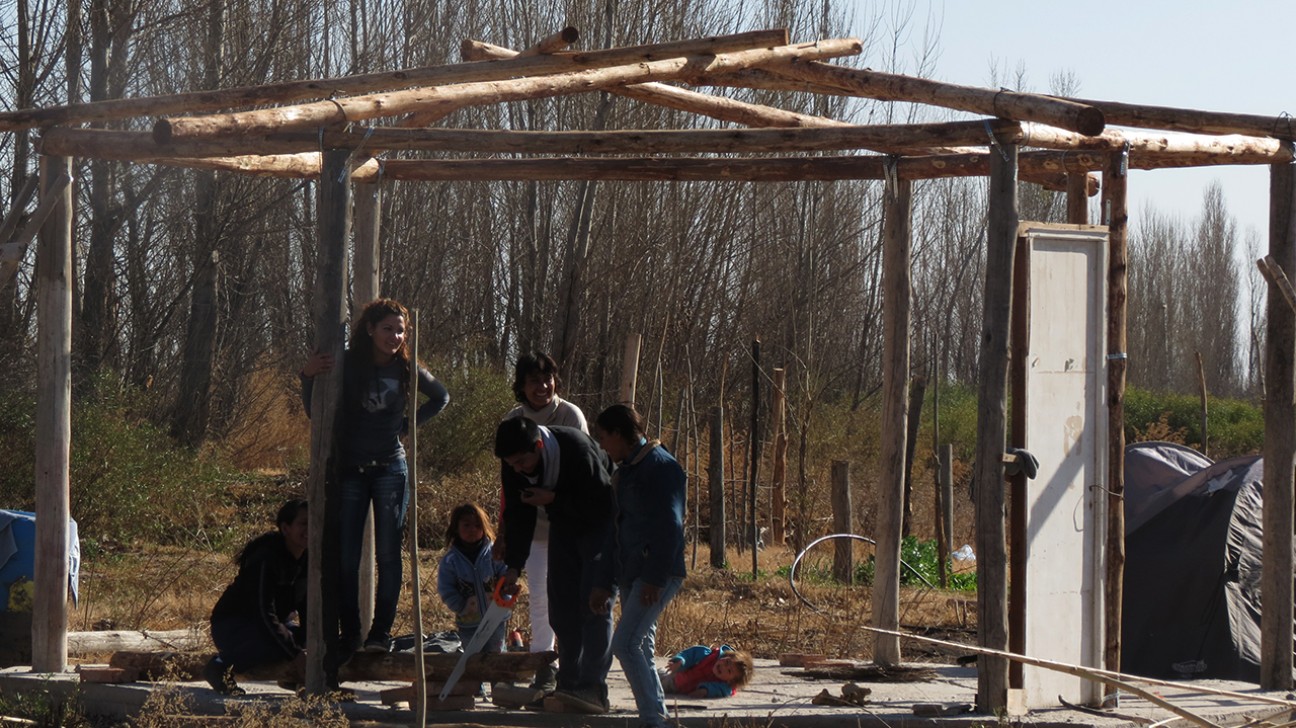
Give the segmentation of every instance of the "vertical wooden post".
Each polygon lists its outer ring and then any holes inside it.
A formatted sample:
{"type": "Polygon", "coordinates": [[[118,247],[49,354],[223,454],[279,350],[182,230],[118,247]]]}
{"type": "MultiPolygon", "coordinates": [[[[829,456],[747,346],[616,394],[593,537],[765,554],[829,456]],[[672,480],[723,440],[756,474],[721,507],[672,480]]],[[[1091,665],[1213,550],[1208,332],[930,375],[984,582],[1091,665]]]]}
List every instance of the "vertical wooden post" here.
{"type": "Polygon", "coordinates": [[[633,406],[635,402],[637,379],[638,362],[642,338],[641,334],[632,333],[627,335],[624,347],[622,366],[622,373],[620,381],[620,401],[625,404],[633,406]]]}
{"type": "MultiPolygon", "coordinates": [[[[1277,286],[1272,282],[1268,286],[1265,350],[1265,400],[1263,544],[1260,687],[1267,690],[1291,690],[1293,686],[1292,616],[1293,612],[1293,510],[1294,464],[1296,460],[1296,379],[1296,315],[1283,299],[1277,286]]],[[[1291,164],[1276,164],[1271,167],[1269,255],[1289,279],[1296,279],[1296,168],[1291,164]]]]}
{"type": "MultiPolygon", "coordinates": [[[[380,280],[381,184],[366,184],[353,187],[355,216],[353,257],[355,269],[352,284],[351,312],[356,317],[366,304],[378,298],[381,290],[380,280]]],[[[372,624],[375,595],[376,554],[373,513],[371,506],[365,522],[360,561],[359,586],[360,623],[361,634],[366,634],[372,624]]]]}
{"type": "Polygon", "coordinates": [[[938,486],[939,496],[937,501],[940,506],[937,516],[940,563],[940,586],[945,589],[948,585],[948,577],[947,568],[952,550],[953,530],[953,518],[952,469],[953,449],[951,444],[945,444],[940,448],[938,486]]]}
{"type": "Polygon", "coordinates": [[[1200,450],[1203,455],[1209,457],[1208,436],[1208,393],[1203,358],[1201,352],[1197,351],[1196,356],[1200,401],[1200,423],[1201,435],[1200,450]]]}
{"type": "Polygon", "coordinates": [[[712,408],[710,422],[710,456],[708,470],[710,509],[709,540],[710,544],[710,565],[716,568],[724,568],[726,561],[724,478],[724,466],[723,407],[717,406],[712,408]]]}
{"type": "MultiPolygon", "coordinates": [[[[1027,448],[1027,416],[1030,404],[1027,397],[1027,362],[1030,357],[1029,311],[1031,292],[1031,252],[1019,238],[1014,244],[1019,246],[1014,261],[1013,287],[1011,296],[1009,382],[1011,409],[1009,416],[1009,443],[1015,448],[1027,448]]],[[[1028,530],[1029,491],[1025,472],[1018,472],[1008,478],[1009,484],[1008,529],[1009,559],[1008,626],[1009,650],[1023,655],[1027,649],[1026,639],[1029,541],[1028,530]]],[[[1009,689],[1024,688],[1024,671],[1021,663],[1009,662],[1009,689]]]]}
{"type": "Polygon", "coordinates": [[[41,155],[40,178],[43,195],[58,195],[56,204],[40,229],[37,268],[37,304],[38,338],[37,365],[38,401],[35,426],[35,474],[36,548],[34,568],[35,588],[31,639],[33,672],[63,672],[67,666],[67,613],[70,495],[72,276],[72,184],[55,184],[64,176],[71,178],[71,159],[41,155]]]}
{"type": "MultiPolygon", "coordinates": [[[[980,359],[979,364],[978,427],[974,476],[977,526],[978,610],[978,645],[1002,651],[1007,648],[1007,601],[1005,491],[1002,462],[1005,440],[1006,379],[1009,353],[1008,346],[1013,267],[1018,221],[1017,175],[1017,145],[995,144],[990,151],[989,214],[980,359]]],[[[978,658],[978,706],[981,711],[991,713],[1007,708],[1008,664],[1003,657],[978,658]]]]}
{"type": "Polygon", "coordinates": [[[330,150],[324,153],[319,184],[317,219],[318,243],[313,312],[316,350],[334,356],[334,365],[330,371],[317,375],[313,383],[311,417],[311,455],[307,494],[312,511],[309,528],[309,553],[306,688],[311,694],[322,694],[328,689],[324,667],[325,650],[337,648],[325,634],[336,628],[336,614],[326,621],[326,609],[334,609],[336,584],[333,574],[337,564],[324,556],[335,550],[327,548],[329,528],[336,519],[335,432],[341,401],[344,365],[343,348],[346,336],[347,239],[349,235],[350,215],[348,151],[330,150]]]}
{"type": "Polygon", "coordinates": [[[1071,224],[1088,224],[1088,205],[1087,172],[1069,172],[1066,178],[1067,185],[1066,192],[1066,206],[1067,222],[1071,224]]]}
{"type": "Polygon", "coordinates": [[[774,448],[772,466],[771,532],[770,537],[771,543],[781,545],[786,542],[786,459],[788,444],[786,426],[786,372],[784,368],[775,368],[773,372],[773,387],[771,409],[774,431],[773,436],[774,448]]]}
{"type": "Polygon", "coordinates": [[[748,485],[748,513],[747,524],[749,543],[751,547],[751,557],[752,577],[754,581],[758,578],[758,540],[757,495],[758,473],[761,451],[760,424],[760,385],[761,381],[760,364],[760,353],[761,343],[759,337],[752,340],[752,393],[750,439],[750,463],[748,485]]]}
{"type": "Polygon", "coordinates": [[[412,618],[415,629],[415,641],[416,675],[413,684],[413,701],[411,706],[415,715],[415,727],[424,728],[427,723],[427,681],[424,649],[418,535],[418,495],[417,491],[418,475],[417,418],[419,383],[418,310],[411,308],[408,335],[411,360],[407,405],[407,419],[410,424],[407,442],[407,483],[409,503],[407,522],[407,542],[411,566],[412,618]]]}
{"type": "MultiPolygon", "coordinates": [[[[853,532],[853,513],[850,486],[850,476],[849,463],[844,461],[833,461],[831,465],[831,500],[833,524],[833,533],[844,534],[853,532]]],[[[854,567],[852,543],[850,539],[835,539],[834,546],[833,575],[835,580],[844,584],[853,584],[854,567]]]]}
{"type": "MultiPolygon", "coordinates": [[[[899,630],[899,598],[900,556],[906,457],[908,384],[910,360],[911,236],[911,181],[887,179],[884,203],[883,258],[883,436],[879,481],[874,582],[872,592],[872,618],[874,627],[894,631],[899,630]]],[[[898,637],[877,633],[874,638],[873,660],[880,665],[898,665],[901,657],[898,637]]]]}
{"type": "Polygon", "coordinates": [[[921,413],[924,401],[926,384],[925,378],[919,376],[912,379],[909,385],[909,391],[905,455],[903,471],[903,499],[901,536],[907,538],[911,533],[913,512],[912,511],[912,471],[920,425],[921,413]]]}
{"type": "MultiPolygon", "coordinates": [[[[1104,629],[1104,658],[1106,670],[1120,671],[1122,644],[1121,628],[1125,555],[1124,483],[1124,405],[1127,364],[1127,207],[1128,153],[1120,152],[1110,155],[1103,176],[1103,209],[1109,235],[1107,306],[1108,310],[1107,339],[1108,455],[1106,533],[1106,575],[1104,589],[1105,620],[1104,629]]],[[[1288,649],[1290,653],[1290,619],[1288,625],[1288,649]]],[[[1110,685],[1107,692],[1114,696],[1115,690],[1110,685]]]]}

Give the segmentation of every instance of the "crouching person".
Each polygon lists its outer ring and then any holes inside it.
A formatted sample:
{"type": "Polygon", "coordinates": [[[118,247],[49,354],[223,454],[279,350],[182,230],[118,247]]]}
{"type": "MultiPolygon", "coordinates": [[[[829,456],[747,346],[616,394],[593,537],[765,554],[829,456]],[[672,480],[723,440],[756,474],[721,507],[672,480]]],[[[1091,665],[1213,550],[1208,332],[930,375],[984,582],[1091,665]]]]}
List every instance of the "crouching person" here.
{"type": "Polygon", "coordinates": [[[211,634],[218,653],[204,668],[203,676],[216,692],[228,695],[244,694],[234,679],[234,673],[283,662],[293,662],[298,683],[304,674],[304,627],[290,619],[294,613],[300,617],[306,615],[308,518],[306,501],[294,498],[281,505],[276,517],[277,528],[249,541],[236,557],[239,572],[217,602],[211,615],[211,634]]]}

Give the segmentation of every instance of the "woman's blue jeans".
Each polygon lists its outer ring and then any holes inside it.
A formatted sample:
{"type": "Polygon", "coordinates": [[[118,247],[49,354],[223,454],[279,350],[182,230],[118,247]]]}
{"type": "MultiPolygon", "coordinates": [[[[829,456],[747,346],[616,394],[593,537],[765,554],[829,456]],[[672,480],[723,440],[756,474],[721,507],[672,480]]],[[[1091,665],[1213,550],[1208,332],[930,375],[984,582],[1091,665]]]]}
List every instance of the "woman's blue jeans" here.
{"type": "Polygon", "coordinates": [[[339,615],[342,643],[351,649],[360,645],[359,575],[361,551],[366,518],[371,502],[373,506],[376,572],[375,600],[373,622],[367,638],[389,639],[402,583],[402,540],[408,503],[407,468],[405,459],[400,457],[384,465],[358,469],[345,467],[340,482],[339,533],[340,566],[339,583],[339,615]]]}
{"type": "Polygon", "coordinates": [[[622,594],[621,615],[614,632],[611,643],[612,651],[619,661],[636,700],[640,722],[646,726],[664,726],[668,719],[663,691],[654,664],[657,623],[661,614],[682,585],[682,577],[672,577],[661,587],[659,599],[649,606],[642,603],[643,581],[636,579],[628,592],[622,594]]]}

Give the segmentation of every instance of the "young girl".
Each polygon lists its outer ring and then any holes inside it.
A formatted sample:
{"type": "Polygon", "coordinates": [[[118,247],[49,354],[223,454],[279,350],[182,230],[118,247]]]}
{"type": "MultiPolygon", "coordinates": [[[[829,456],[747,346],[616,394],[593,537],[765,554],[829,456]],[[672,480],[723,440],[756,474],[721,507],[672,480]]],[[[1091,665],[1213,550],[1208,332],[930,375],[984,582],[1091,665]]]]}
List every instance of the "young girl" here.
{"type": "Polygon", "coordinates": [[[695,698],[721,698],[731,696],[750,681],[754,668],[751,656],[726,645],[713,648],[702,645],[695,645],[678,653],[669,661],[660,680],[665,693],[685,694],[695,698]]]}
{"type": "MultiPolygon", "coordinates": [[[[438,577],[438,593],[444,603],[455,615],[460,642],[466,646],[476,632],[497,580],[506,570],[504,562],[493,560],[492,549],[493,532],[486,514],[480,506],[474,503],[465,503],[453,509],[446,532],[447,551],[440,561],[438,577]]],[[[507,622],[499,624],[481,652],[502,652],[507,622]]]]}
{"type": "MultiPolygon", "coordinates": [[[[349,651],[360,647],[359,568],[365,523],[372,503],[377,583],[372,624],[363,643],[365,651],[388,652],[391,646],[391,634],[402,582],[402,538],[408,502],[407,469],[401,436],[439,412],[450,401],[446,388],[422,367],[418,366],[418,393],[408,392],[412,362],[406,339],[408,314],[404,306],[392,299],[378,299],[366,305],[353,327],[344,362],[340,442],[339,529],[337,534],[339,553],[338,608],[343,649],[349,651]],[[417,409],[416,424],[406,421],[407,397],[421,394],[428,399],[417,409]]],[[[303,402],[309,415],[314,377],[333,368],[332,357],[316,353],[300,372],[303,402]]]]}

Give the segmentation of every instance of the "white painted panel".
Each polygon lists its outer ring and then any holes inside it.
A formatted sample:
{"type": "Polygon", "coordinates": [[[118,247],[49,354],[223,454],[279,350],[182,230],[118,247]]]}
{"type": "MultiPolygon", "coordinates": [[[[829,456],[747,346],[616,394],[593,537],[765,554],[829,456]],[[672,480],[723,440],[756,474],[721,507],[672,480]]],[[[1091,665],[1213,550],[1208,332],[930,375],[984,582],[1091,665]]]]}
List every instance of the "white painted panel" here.
{"type": "MultiPolygon", "coordinates": [[[[1026,234],[1030,248],[1030,310],[1029,353],[1026,370],[1026,447],[1041,461],[1037,478],[1028,481],[1025,651],[1032,656],[1073,664],[1101,666],[1103,639],[1103,566],[1105,503],[1107,409],[1105,404],[1106,236],[1104,232],[1065,230],[1031,230],[1026,234]]],[[[1095,704],[1101,700],[1100,686],[1060,672],[1027,666],[1022,671],[1027,707],[1057,706],[1059,696],[1075,703],[1095,704]]]]}

